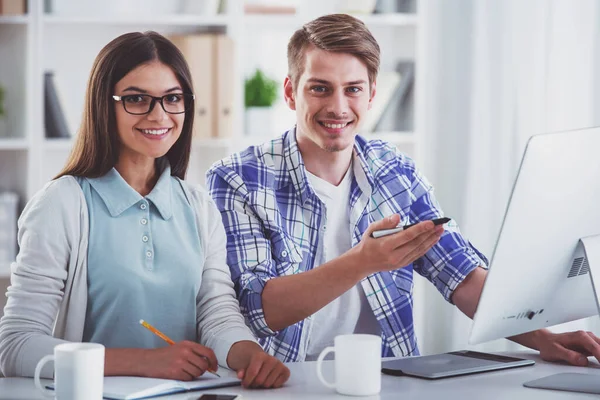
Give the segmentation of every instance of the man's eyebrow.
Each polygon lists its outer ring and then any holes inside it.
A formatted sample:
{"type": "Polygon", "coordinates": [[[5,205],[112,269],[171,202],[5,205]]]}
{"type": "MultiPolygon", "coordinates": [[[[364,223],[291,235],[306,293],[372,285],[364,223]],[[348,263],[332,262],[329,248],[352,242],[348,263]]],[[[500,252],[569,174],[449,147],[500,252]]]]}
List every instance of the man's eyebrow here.
{"type": "MultiPolygon", "coordinates": [[[[315,78],[309,78],[306,82],[311,82],[325,84],[327,85],[332,84],[328,81],[323,79],[315,78]]],[[[357,81],[352,81],[344,83],[344,86],[349,86],[356,85],[364,84],[368,83],[364,80],[355,80],[357,81]]]]}
{"type": "Polygon", "coordinates": [[[306,82],[311,82],[325,84],[330,84],[330,82],[326,80],[315,78],[310,78],[306,80],[308,81],[306,82]]]}
{"type": "Polygon", "coordinates": [[[368,83],[364,80],[358,80],[356,81],[347,82],[345,85],[346,86],[359,85],[368,83]]]}

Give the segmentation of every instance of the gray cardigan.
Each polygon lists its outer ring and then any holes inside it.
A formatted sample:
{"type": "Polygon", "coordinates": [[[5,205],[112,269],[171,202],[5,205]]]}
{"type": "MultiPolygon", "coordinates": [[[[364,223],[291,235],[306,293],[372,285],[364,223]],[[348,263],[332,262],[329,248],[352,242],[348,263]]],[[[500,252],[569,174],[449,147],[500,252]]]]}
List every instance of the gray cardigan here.
{"type": "MultiPolygon", "coordinates": [[[[11,267],[11,284],[7,292],[7,302],[0,324],[0,373],[6,376],[20,376],[31,377],[39,360],[45,355],[53,353],[53,347],[66,341],[78,342],[82,341],[87,302],[88,211],[81,187],[74,177],[66,176],[50,182],[29,201],[19,220],[19,238],[20,252],[11,267]]],[[[201,344],[213,349],[220,364],[227,367],[226,360],[230,347],[236,342],[244,340],[256,341],[241,315],[226,260],[226,237],[219,212],[211,198],[204,189],[191,187],[181,180],[184,190],[195,211],[205,258],[201,286],[196,299],[197,315],[197,333],[201,344]]],[[[42,372],[42,377],[53,377],[52,364],[46,366],[42,372]]]]}

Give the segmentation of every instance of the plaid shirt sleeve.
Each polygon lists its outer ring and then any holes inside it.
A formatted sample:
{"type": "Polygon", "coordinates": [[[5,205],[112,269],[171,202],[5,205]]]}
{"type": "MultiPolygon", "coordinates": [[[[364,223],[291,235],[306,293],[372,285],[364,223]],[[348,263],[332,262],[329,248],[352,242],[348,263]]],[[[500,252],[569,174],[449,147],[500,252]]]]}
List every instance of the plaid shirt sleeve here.
{"type": "MultiPolygon", "coordinates": [[[[415,271],[432,282],[437,289],[449,303],[455,289],[466,277],[472,271],[479,266],[487,268],[488,260],[467,240],[461,234],[453,219],[448,225],[439,242],[430,249],[425,255],[414,262],[413,267],[415,271]]],[[[411,222],[418,222],[443,217],[443,212],[433,194],[433,187],[419,171],[414,169],[412,175],[412,184],[411,191],[415,198],[410,209],[410,216],[411,222]]]]}
{"type": "Polygon", "coordinates": [[[221,214],[227,237],[227,261],[240,303],[240,307],[247,323],[256,335],[261,338],[277,334],[267,326],[262,305],[262,291],[267,281],[276,277],[275,266],[271,256],[271,243],[264,235],[260,219],[251,208],[247,200],[249,195],[247,188],[239,175],[233,170],[224,166],[219,166],[211,169],[207,174],[207,182],[209,190],[221,214]]]}

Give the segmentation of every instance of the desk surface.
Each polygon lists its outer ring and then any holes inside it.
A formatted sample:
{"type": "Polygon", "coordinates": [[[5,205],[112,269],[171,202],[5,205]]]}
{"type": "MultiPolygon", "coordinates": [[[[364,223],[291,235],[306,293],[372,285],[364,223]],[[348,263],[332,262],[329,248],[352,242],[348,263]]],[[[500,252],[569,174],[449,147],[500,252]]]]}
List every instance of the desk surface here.
{"type": "MultiPolygon", "coordinates": [[[[382,390],[379,395],[359,398],[380,400],[389,399],[432,399],[449,400],[470,398],[474,399],[531,400],[541,399],[545,400],[560,399],[597,399],[596,395],[526,388],[522,386],[524,382],[550,375],[563,372],[587,373],[597,375],[600,382],[600,368],[596,363],[594,367],[584,368],[544,362],[536,353],[506,353],[504,354],[533,359],[537,362],[534,366],[431,381],[407,377],[382,376],[382,390]]],[[[248,390],[238,387],[210,390],[209,393],[235,393],[242,394],[244,400],[261,399],[348,399],[353,398],[336,394],[333,390],[325,388],[318,380],[315,370],[315,362],[287,364],[293,374],[284,388],[272,390],[248,390]]],[[[0,399],[41,399],[46,399],[34,386],[33,379],[23,378],[0,378],[0,399]]],[[[197,399],[202,392],[191,392],[155,398],[183,399],[190,400],[197,399]]],[[[333,378],[333,361],[326,361],[324,367],[324,373],[329,380],[333,378]]]]}

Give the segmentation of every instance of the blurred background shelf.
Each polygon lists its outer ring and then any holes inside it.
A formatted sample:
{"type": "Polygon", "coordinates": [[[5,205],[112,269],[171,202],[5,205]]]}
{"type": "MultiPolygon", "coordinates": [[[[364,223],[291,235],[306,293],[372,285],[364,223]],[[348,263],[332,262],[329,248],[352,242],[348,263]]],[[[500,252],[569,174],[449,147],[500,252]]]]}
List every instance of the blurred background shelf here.
{"type": "Polygon", "coordinates": [[[277,28],[280,27],[287,28],[299,26],[303,23],[303,20],[298,16],[294,14],[284,14],[280,15],[274,14],[249,14],[243,16],[243,23],[249,27],[255,29],[261,27],[277,28]]]}
{"type": "Polygon", "coordinates": [[[27,140],[25,139],[21,139],[15,138],[17,139],[7,138],[0,138],[0,150],[26,150],[29,148],[29,144],[27,140]]]}
{"type": "Polygon", "coordinates": [[[30,19],[29,15],[9,16],[4,16],[0,15],[0,24],[28,24],[30,20],[30,19]]]}
{"type": "MultiPolygon", "coordinates": [[[[294,14],[248,14],[243,17],[244,24],[253,27],[281,27],[283,28],[298,27],[313,18],[294,14]]],[[[353,15],[362,21],[367,25],[371,27],[382,26],[395,27],[416,27],[418,24],[418,18],[416,14],[410,13],[394,13],[390,14],[374,14],[370,15],[360,14],[353,15]]]]}
{"type": "Polygon", "coordinates": [[[43,22],[49,25],[114,25],[137,26],[142,25],[163,26],[190,26],[225,27],[230,21],[230,17],[226,15],[219,15],[209,16],[195,15],[173,14],[175,15],[134,17],[126,16],[80,16],[82,17],[70,16],[44,15],[43,22]]]}
{"type": "MultiPolygon", "coordinates": [[[[249,14],[244,16],[243,21],[248,27],[257,28],[277,28],[284,29],[297,28],[301,26],[312,18],[294,14],[249,14]]],[[[358,14],[354,16],[362,21],[368,26],[373,28],[380,27],[403,27],[416,28],[418,25],[418,18],[416,14],[402,13],[395,13],[393,14],[374,14],[370,15],[358,14]]]]}

